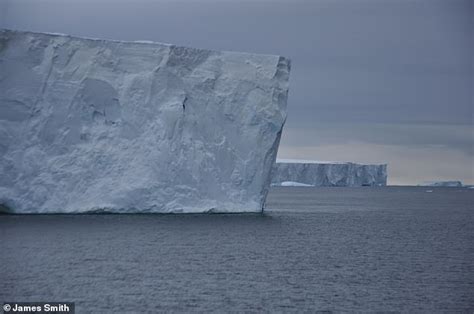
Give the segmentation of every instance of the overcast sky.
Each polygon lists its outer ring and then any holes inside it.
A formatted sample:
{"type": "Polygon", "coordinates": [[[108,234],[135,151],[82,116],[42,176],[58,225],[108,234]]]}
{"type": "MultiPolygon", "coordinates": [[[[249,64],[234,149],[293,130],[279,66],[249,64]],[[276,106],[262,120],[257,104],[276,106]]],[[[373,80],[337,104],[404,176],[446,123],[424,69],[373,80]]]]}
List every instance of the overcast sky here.
{"type": "Polygon", "coordinates": [[[292,67],[287,121],[278,154],[278,158],[291,158],[379,163],[389,163],[389,184],[414,184],[430,180],[461,180],[474,185],[474,133],[473,100],[474,12],[474,1],[466,0],[278,0],[239,1],[235,0],[180,0],[176,1],[126,0],[0,0],[0,26],[13,29],[66,33],[74,35],[124,40],[152,40],[202,48],[285,55],[292,59],[292,67]]]}

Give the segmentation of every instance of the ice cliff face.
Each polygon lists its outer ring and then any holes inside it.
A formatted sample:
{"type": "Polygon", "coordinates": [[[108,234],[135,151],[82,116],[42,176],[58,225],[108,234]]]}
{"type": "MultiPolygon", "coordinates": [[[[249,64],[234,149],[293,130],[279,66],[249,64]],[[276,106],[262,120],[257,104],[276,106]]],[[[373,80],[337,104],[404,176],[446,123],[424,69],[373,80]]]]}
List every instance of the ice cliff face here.
{"type": "Polygon", "coordinates": [[[307,161],[301,160],[277,160],[274,166],[272,177],[272,185],[281,185],[286,182],[295,182],[315,186],[385,186],[387,181],[387,164],[377,165],[367,165],[352,163],[307,161]]]}
{"type": "Polygon", "coordinates": [[[69,36],[0,30],[0,204],[3,210],[19,213],[63,213],[101,211],[122,212],[230,212],[261,211],[270,183],[270,172],[275,160],[281,132],[285,119],[290,65],[288,59],[276,56],[210,51],[157,43],[111,41],[77,38],[69,36]]]}

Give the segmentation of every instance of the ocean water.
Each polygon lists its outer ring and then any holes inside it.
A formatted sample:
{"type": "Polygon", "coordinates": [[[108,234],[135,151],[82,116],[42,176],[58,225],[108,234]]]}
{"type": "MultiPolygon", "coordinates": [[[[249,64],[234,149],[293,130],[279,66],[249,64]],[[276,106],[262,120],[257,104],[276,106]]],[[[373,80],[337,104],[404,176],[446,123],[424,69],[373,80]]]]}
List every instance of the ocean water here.
{"type": "Polygon", "coordinates": [[[76,215],[0,216],[0,301],[75,301],[77,313],[190,312],[292,312],[339,311],[357,312],[380,311],[409,312],[474,312],[474,190],[455,188],[396,187],[378,188],[288,188],[272,188],[268,200],[266,213],[249,215],[76,215]]]}

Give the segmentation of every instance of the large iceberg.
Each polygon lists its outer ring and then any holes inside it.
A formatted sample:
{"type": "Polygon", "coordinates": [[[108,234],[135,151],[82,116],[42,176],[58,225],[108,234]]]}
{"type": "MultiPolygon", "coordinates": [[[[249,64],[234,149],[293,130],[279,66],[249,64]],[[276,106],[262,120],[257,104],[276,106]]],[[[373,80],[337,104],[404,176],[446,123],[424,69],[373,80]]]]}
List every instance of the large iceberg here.
{"type": "Polygon", "coordinates": [[[387,164],[360,164],[349,162],[329,162],[308,160],[278,159],[274,166],[272,174],[272,185],[276,186],[280,185],[287,186],[287,182],[295,182],[302,184],[313,186],[385,186],[387,182],[387,164]]]}
{"type": "Polygon", "coordinates": [[[262,210],[270,184],[270,176],[285,119],[290,63],[288,59],[279,56],[213,51],[146,42],[127,42],[79,38],[63,35],[0,30],[0,209],[16,213],[150,212],[256,212],[262,210]]]}

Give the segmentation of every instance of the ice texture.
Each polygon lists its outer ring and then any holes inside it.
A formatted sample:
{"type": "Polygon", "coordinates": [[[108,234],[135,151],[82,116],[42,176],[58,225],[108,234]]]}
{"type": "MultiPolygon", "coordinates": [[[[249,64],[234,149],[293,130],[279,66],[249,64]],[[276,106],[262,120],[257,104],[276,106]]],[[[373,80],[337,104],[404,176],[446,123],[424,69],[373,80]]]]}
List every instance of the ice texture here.
{"type": "Polygon", "coordinates": [[[256,212],[262,210],[270,184],[270,176],[285,119],[290,63],[288,59],[279,56],[213,51],[146,42],[127,42],[80,38],[63,35],[0,30],[0,207],[13,213],[152,212],[256,212]]]}
{"type": "Polygon", "coordinates": [[[272,175],[272,185],[284,185],[288,186],[286,182],[295,182],[308,185],[315,186],[385,186],[387,182],[387,164],[361,164],[349,162],[335,162],[306,160],[280,159],[275,163],[272,175]]]}

